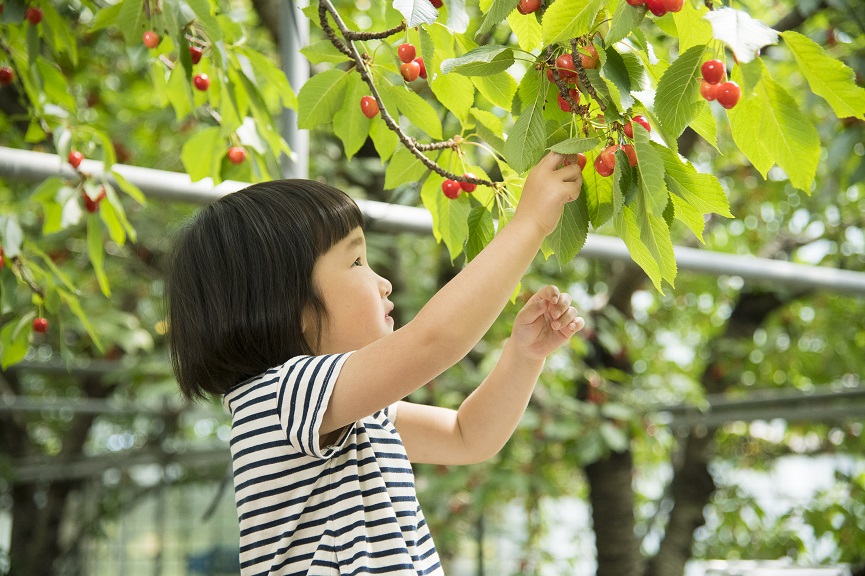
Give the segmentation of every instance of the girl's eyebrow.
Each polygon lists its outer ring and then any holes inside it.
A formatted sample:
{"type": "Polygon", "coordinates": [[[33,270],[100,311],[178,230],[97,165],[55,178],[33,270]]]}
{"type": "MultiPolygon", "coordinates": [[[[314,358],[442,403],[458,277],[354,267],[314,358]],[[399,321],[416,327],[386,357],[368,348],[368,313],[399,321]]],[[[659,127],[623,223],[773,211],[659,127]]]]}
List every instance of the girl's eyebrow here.
{"type": "Polygon", "coordinates": [[[346,251],[350,251],[357,247],[365,244],[365,240],[363,236],[357,236],[346,245],[346,251]]]}

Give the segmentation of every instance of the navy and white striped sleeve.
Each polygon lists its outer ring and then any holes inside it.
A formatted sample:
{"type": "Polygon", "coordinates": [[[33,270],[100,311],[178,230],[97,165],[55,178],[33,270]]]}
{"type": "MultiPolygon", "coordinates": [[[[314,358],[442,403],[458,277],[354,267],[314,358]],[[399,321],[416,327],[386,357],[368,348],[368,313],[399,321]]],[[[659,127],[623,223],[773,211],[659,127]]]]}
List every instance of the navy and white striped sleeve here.
{"type": "Polygon", "coordinates": [[[321,449],[319,433],[321,422],[340,371],[345,361],[352,352],[319,356],[304,356],[295,358],[284,365],[280,375],[277,402],[277,408],[282,428],[286,435],[289,445],[305,455],[326,459],[336,452],[336,448],[321,449]]]}

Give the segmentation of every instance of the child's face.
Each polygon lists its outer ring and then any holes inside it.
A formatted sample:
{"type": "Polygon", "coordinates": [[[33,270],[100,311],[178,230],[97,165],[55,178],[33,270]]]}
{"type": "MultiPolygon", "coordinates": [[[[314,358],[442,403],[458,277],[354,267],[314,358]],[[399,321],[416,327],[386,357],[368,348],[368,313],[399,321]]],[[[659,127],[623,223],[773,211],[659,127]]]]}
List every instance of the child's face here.
{"type": "MultiPolygon", "coordinates": [[[[388,334],[393,333],[394,321],[389,315],[394,305],[386,299],[393,289],[391,283],[374,272],[367,263],[365,238],[362,229],[357,227],[345,238],[319,257],[314,266],[313,277],[329,316],[322,326],[321,347],[317,354],[339,353],[359,349],[388,334]]],[[[314,334],[308,334],[310,342],[315,342],[314,334]]],[[[304,322],[307,329],[315,324],[304,322]]]]}

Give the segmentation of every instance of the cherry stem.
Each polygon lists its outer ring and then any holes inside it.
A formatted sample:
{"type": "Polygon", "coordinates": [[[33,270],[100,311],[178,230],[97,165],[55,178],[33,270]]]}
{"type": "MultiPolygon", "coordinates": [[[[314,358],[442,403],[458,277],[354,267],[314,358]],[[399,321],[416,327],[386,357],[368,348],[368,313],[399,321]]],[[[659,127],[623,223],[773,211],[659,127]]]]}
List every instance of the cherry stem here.
{"type": "MultiPolygon", "coordinates": [[[[386,108],[369,72],[368,67],[352,41],[359,34],[348,29],[330,0],[321,0],[319,6],[319,16],[321,25],[333,45],[339,50],[354,60],[355,65],[363,80],[369,87],[372,95],[378,105],[383,120],[391,131],[396,133],[402,143],[428,168],[447,179],[495,187],[495,182],[476,178],[469,178],[454,174],[446,170],[421,152],[447,148],[458,150],[463,138],[459,136],[446,141],[427,144],[420,144],[413,138],[404,133],[386,108]],[[326,19],[329,12],[346,41],[346,44],[338,38],[326,19]]],[[[398,31],[404,29],[405,21],[400,26],[398,31]]],[[[390,35],[395,32],[390,31],[390,35]]]]}
{"type": "Polygon", "coordinates": [[[597,101],[599,106],[602,111],[606,111],[606,106],[602,100],[598,96],[594,88],[589,81],[584,68],[583,69],[581,58],[577,50],[577,39],[573,37],[570,41],[572,58],[580,80],[586,90],[593,99],[597,101]]]}

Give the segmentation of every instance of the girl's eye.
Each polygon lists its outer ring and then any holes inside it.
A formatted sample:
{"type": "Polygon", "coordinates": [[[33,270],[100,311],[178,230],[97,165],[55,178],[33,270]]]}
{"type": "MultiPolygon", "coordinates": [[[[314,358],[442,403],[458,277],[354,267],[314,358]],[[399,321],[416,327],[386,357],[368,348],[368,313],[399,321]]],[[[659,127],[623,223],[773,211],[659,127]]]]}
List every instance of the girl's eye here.
{"type": "Polygon", "coordinates": [[[362,266],[360,257],[359,259],[358,257],[354,262],[353,265],[358,266],[362,266]]]}

